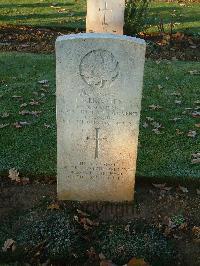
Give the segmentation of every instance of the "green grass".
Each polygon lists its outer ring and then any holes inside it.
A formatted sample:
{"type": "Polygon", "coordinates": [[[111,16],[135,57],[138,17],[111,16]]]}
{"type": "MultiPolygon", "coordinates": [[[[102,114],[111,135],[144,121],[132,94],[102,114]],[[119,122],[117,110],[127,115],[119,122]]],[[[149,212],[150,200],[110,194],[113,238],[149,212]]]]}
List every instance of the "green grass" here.
{"type": "MultiPolygon", "coordinates": [[[[15,167],[22,173],[34,176],[40,175],[51,176],[56,176],[56,130],[55,107],[55,60],[53,55],[20,54],[18,53],[0,53],[0,66],[1,70],[0,75],[0,113],[0,124],[11,124],[4,128],[0,128],[0,173],[6,173],[9,169],[15,167]],[[29,115],[19,115],[20,110],[34,111],[34,110],[43,112],[37,116],[29,115]],[[13,127],[13,123],[21,121],[31,123],[20,128],[13,127]],[[45,88],[37,82],[45,79],[49,80],[49,87],[45,88]],[[31,98],[39,102],[39,105],[30,105],[31,98]],[[11,115],[8,117],[1,117],[6,112],[11,115]],[[22,103],[27,103],[27,107],[20,107],[22,103]],[[13,98],[13,96],[20,96],[23,98],[13,98]]],[[[191,113],[196,110],[198,104],[194,102],[199,100],[200,91],[199,84],[200,79],[198,75],[190,75],[187,71],[196,70],[200,65],[196,62],[177,62],[163,61],[159,64],[151,60],[147,60],[145,67],[144,90],[143,94],[141,124],[140,131],[140,142],[137,167],[137,175],[140,176],[160,178],[162,180],[169,177],[183,180],[189,178],[200,178],[200,164],[191,165],[191,154],[199,152],[200,142],[200,129],[194,125],[200,123],[199,118],[192,117],[191,113]],[[150,117],[163,126],[159,135],[152,131],[153,127],[146,117],[150,117]],[[187,136],[188,130],[196,130],[197,136],[193,138],[187,136]],[[153,104],[159,105],[163,108],[155,111],[148,107],[153,104]],[[181,119],[176,122],[169,120],[177,117],[181,119]],[[146,129],[142,126],[146,122],[150,125],[146,129]],[[181,100],[181,104],[175,103],[175,100],[181,100]],[[171,95],[175,92],[180,94],[180,96],[171,95]],[[183,134],[176,134],[178,129],[183,134]],[[184,108],[192,108],[190,111],[184,108]],[[159,84],[163,88],[158,88],[159,84]]]]}
{"type": "Polygon", "coordinates": [[[173,31],[176,32],[184,32],[188,34],[194,34],[198,36],[200,36],[200,3],[186,3],[184,6],[183,3],[161,2],[152,2],[151,5],[149,12],[148,21],[148,28],[145,32],[152,33],[159,31],[157,26],[160,22],[162,18],[163,22],[163,25],[166,32],[170,32],[170,23],[173,22],[174,24],[173,31]]]}
{"type": "MultiPolygon", "coordinates": [[[[4,25],[8,24],[15,25],[25,25],[37,27],[49,27],[58,28],[77,29],[75,28],[85,29],[86,4],[86,0],[80,0],[76,2],[73,0],[60,0],[56,1],[44,0],[4,0],[0,0],[0,25],[4,25]],[[52,3],[56,3],[56,6],[52,6],[52,3]]],[[[173,31],[183,31],[192,34],[200,34],[200,3],[187,3],[184,7],[179,3],[152,2],[148,19],[148,27],[147,32],[151,33],[154,32],[158,32],[157,26],[161,18],[163,18],[164,28],[168,32],[170,20],[176,23],[173,31]]]]}

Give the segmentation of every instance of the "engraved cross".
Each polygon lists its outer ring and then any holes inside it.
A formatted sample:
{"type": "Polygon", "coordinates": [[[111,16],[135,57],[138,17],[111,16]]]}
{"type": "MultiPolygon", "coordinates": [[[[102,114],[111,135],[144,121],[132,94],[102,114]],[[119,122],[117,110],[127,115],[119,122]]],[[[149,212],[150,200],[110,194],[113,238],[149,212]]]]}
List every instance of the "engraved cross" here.
{"type": "Polygon", "coordinates": [[[101,24],[105,25],[108,25],[106,21],[106,12],[108,11],[112,12],[112,9],[108,9],[107,6],[107,2],[105,2],[105,4],[104,9],[100,9],[99,7],[99,11],[103,11],[104,12],[104,16],[103,23],[101,24]]]}
{"type": "MultiPolygon", "coordinates": [[[[95,128],[95,140],[94,138],[95,142],[95,156],[94,156],[96,160],[99,156],[99,142],[102,140],[107,140],[107,138],[100,138],[99,133],[100,128],[95,128]]],[[[87,141],[88,140],[91,138],[87,137],[87,141]]]]}

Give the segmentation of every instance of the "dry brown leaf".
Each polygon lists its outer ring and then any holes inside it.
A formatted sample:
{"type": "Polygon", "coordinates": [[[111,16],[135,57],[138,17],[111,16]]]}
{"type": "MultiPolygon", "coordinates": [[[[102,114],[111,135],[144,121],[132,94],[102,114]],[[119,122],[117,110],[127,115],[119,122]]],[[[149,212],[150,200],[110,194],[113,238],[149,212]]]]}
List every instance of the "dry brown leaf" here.
{"type": "Polygon", "coordinates": [[[154,121],[154,118],[150,117],[146,117],[147,120],[151,122],[152,121],[154,121]]]}
{"type": "Polygon", "coordinates": [[[179,130],[181,129],[176,129],[176,133],[177,135],[181,135],[185,132],[181,131],[179,130]]]}
{"type": "Polygon", "coordinates": [[[20,108],[25,107],[29,104],[25,103],[22,103],[20,106],[20,108]]]}
{"type": "Polygon", "coordinates": [[[4,242],[4,246],[2,248],[3,252],[7,252],[5,251],[11,250],[13,253],[16,249],[16,242],[12,239],[8,239],[4,242]]]}
{"type": "Polygon", "coordinates": [[[186,135],[189,137],[195,138],[197,134],[197,132],[193,130],[189,130],[188,134],[186,135]]]}
{"type": "Polygon", "coordinates": [[[9,176],[8,177],[13,181],[20,182],[19,172],[14,168],[13,168],[9,170],[9,176]]]}
{"type": "Polygon", "coordinates": [[[190,75],[200,75],[200,71],[196,70],[192,70],[188,71],[190,75]]]}
{"type": "Polygon", "coordinates": [[[162,128],[162,125],[159,123],[155,121],[151,123],[152,127],[153,125],[155,129],[156,128],[159,129],[157,128],[162,128]]]}
{"type": "Polygon", "coordinates": [[[51,126],[45,123],[44,126],[46,128],[51,128],[51,126]]]}
{"type": "Polygon", "coordinates": [[[157,188],[162,189],[166,186],[166,183],[160,184],[158,184],[152,183],[153,186],[157,188]]]}
{"type": "Polygon", "coordinates": [[[46,84],[50,81],[46,80],[41,80],[37,82],[40,84],[46,84]]]}
{"type": "Polygon", "coordinates": [[[16,128],[22,128],[22,124],[21,126],[19,122],[15,122],[14,124],[13,122],[13,126],[16,128]]]}
{"type": "Polygon", "coordinates": [[[91,216],[85,212],[81,211],[82,210],[77,209],[78,214],[81,214],[83,216],[91,216]]]}
{"type": "Polygon", "coordinates": [[[196,226],[195,225],[192,229],[192,232],[195,237],[195,238],[200,239],[200,227],[196,226]]]}
{"type": "Polygon", "coordinates": [[[162,134],[164,134],[160,132],[158,128],[156,128],[152,129],[153,132],[158,135],[162,134]]]}
{"type": "Polygon", "coordinates": [[[158,110],[162,108],[161,106],[157,105],[152,104],[154,105],[149,105],[149,108],[152,110],[158,110]]]}
{"type": "Polygon", "coordinates": [[[99,252],[99,259],[101,260],[105,260],[106,259],[105,255],[101,252],[100,254],[99,252]]]}
{"type": "Polygon", "coordinates": [[[173,96],[178,96],[182,95],[178,92],[174,92],[170,94],[173,96]]]}
{"type": "Polygon", "coordinates": [[[192,158],[193,157],[191,161],[192,164],[196,164],[200,163],[200,153],[198,152],[199,153],[192,154],[192,158]]]}
{"type": "Polygon", "coordinates": [[[2,118],[6,118],[10,116],[10,114],[8,112],[4,112],[1,116],[2,118]]]}
{"type": "Polygon", "coordinates": [[[182,119],[178,117],[175,117],[172,119],[169,120],[172,121],[176,122],[182,119]]]}
{"type": "Polygon", "coordinates": [[[20,180],[23,185],[29,184],[30,183],[30,179],[25,177],[22,177],[20,180]]]}
{"type": "Polygon", "coordinates": [[[4,128],[10,125],[9,124],[9,123],[5,124],[0,124],[0,129],[4,128]]]}
{"type": "Polygon", "coordinates": [[[111,261],[111,260],[103,260],[100,262],[100,266],[118,266],[111,261]]]}
{"type": "Polygon", "coordinates": [[[200,118],[200,112],[196,111],[192,113],[192,116],[195,118],[200,118]]]}
{"type": "Polygon", "coordinates": [[[200,158],[194,158],[196,159],[192,159],[191,162],[193,164],[199,164],[200,162],[200,158]]]}
{"type": "Polygon", "coordinates": [[[22,98],[22,96],[17,95],[13,95],[12,98],[17,98],[15,99],[22,98]]]}
{"type": "Polygon", "coordinates": [[[184,193],[188,193],[188,189],[186,187],[180,186],[178,187],[179,189],[180,190],[184,193]]]}
{"type": "Polygon", "coordinates": [[[142,126],[145,128],[147,128],[149,126],[148,123],[144,122],[142,126]]]}
{"type": "Polygon", "coordinates": [[[47,209],[54,210],[59,210],[60,208],[59,204],[57,203],[54,203],[50,204],[47,208],[47,209]]]}
{"type": "Polygon", "coordinates": [[[196,124],[195,123],[195,127],[200,128],[200,123],[196,124]]]}
{"type": "Polygon", "coordinates": [[[32,98],[31,102],[28,103],[33,106],[34,105],[39,105],[39,102],[33,99],[32,98]]]}
{"type": "Polygon", "coordinates": [[[147,262],[146,263],[144,259],[141,259],[133,258],[128,262],[127,266],[150,266],[147,262]]]}
{"type": "Polygon", "coordinates": [[[175,102],[174,100],[175,104],[181,104],[183,102],[180,100],[175,100],[175,102]]]}

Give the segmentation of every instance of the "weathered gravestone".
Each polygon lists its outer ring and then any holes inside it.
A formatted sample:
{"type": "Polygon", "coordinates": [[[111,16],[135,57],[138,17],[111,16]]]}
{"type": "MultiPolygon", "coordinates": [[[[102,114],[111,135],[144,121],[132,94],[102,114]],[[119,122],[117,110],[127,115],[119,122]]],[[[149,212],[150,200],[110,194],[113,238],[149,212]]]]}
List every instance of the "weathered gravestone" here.
{"type": "Polygon", "coordinates": [[[119,34],[123,34],[124,18],[125,0],[87,0],[87,9],[86,28],[86,32],[107,33],[119,34]]]}
{"type": "Polygon", "coordinates": [[[102,34],[78,34],[59,37],[56,42],[57,68],[57,149],[58,157],[57,166],[58,188],[58,197],[62,200],[99,201],[131,201],[133,197],[136,163],[141,99],[142,93],[143,71],[145,56],[145,42],[140,39],[120,35],[102,34]]]}

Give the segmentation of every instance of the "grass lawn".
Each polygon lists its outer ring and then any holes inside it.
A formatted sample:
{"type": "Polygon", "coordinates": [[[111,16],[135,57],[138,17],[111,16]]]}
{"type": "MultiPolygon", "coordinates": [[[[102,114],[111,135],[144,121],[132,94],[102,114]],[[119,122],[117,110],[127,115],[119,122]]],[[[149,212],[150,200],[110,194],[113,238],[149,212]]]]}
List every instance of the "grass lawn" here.
{"type": "MultiPolygon", "coordinates": [[[[10,24],[13,25],[25,25],[39,27],[67,28],[70,29],[85,29],[86,0],[81,0],[77,1],[71,0],[61,0],[57,1],[41,0],[0,0],[0,25],[10,24]]],[[[175,23],[174,31],[182,31],[193,34],[200,35],[200,3],[187,3],[184,5],[180,3],[152,2],[148,19],[148,25],[147,33],[158,32],[157,24],[159,24],[160,18],[163,18],[164,28],[168,32],[170,20],[175,23]]]]}
{"type": "MultiPolygon", "coordinates": [[[[197,116],[200,100],[199,75],[191,75],[188,71],[195,71],[200,65],[196,62],[165,61],[157,62],[147,60],[145,67],[144,89],[142,105],[142,112],[140,132],[140,142],[137,169],[137,175],[140,176],[157,178],[161,181],[167,178],[187,179],[192,178],[196,179],[200,177],[200,164],[191,164],[192,155],[200,152],[199,148],[200,144],[200,130],[199,126],[200,120],[197,116]]],[[[56,130],[55,107],[55,59],[53,55],[43,55],[15,53],[0,53],[0,60],[0,173],[6,173],[11,168],[16,167],[21,173],[35,176],[40,175],[55,176],[56,172],[56,130]],[[41,84],[37,81],[49,80],[48,84],[41,84]]]]}

